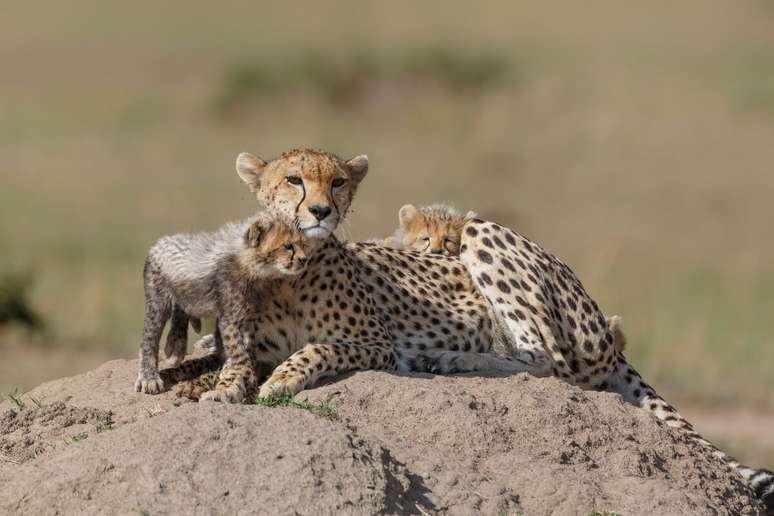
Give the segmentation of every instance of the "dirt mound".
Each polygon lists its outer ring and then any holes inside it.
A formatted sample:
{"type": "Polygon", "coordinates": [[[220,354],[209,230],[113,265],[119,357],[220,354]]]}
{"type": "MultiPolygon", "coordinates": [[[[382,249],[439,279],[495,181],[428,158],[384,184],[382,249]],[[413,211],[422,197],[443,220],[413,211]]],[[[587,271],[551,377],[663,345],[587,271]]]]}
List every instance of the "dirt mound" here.
{"type": "Polygon", "coordinates": [[[48,405],[41,405],[29,410],[25,404],[0,414],[0,453],[13,463],[21,463],[45,453],[49,448],[54,448],[59,444],[66,445],[87,438],[89,429],[99,433],[112,428],[112,413],[105,410],[67,406],[63,401],[56,401],[48,405]]]}
{"type": "Polygon", "coordinates": [[[24,397],[38,399],[42,407],[28,406],[21,410],[7,402],[0,403],[0,440],[13,451],[29,429],[39,455],[29,461],[17,451],[0,457],[0,513],[39,514],[87,513],[156,514],[586,514],[611,510],[623,514],[758,514],[757,505],[746,486],[703,450],[614,395],[584,392],[554,379],[538,379],[523,375],[500,378],[474,377],[407,376],[375,372],[358,373],[346,379],[302,393],[297,399],[309,399],[313,405],[328,400],[335,410],[332,419],[302,409],[181,402],[168,393],[154,397],[132,392],[135,361],[112,361],[87,374],[44,384],[24,397]],[[53,412],[51,432],[38,431],[53,412]],[[82,437],[59,446],[63,434],[82,437]],[[111,424],[96,431],[107,414],[111,424]]]}

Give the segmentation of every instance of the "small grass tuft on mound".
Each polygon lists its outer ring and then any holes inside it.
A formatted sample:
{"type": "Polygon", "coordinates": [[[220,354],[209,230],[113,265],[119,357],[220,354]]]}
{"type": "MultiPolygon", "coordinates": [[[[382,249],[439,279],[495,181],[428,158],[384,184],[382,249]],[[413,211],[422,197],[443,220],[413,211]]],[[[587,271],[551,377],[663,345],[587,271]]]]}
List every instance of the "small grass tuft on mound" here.
{"type": "Polygon", "coordinates": [[[318,416],[331,420],[337,419],[337,416],[332,401],[333,396],[330,396],[325,400],[314,403],[307,400],[295,400],[291,395],[272,395],[265,397],[255,397],[254,404],[271,408],[282,407],[291,407],[308,411],[318,416]]]}

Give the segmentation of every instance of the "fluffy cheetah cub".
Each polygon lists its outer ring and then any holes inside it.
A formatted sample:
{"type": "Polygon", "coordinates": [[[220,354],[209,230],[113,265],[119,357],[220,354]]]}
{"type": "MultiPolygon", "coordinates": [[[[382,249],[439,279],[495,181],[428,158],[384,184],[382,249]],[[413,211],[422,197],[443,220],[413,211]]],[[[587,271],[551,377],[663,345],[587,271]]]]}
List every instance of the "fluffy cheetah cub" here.
{"type": "Polygon", "coordinates": [[[308,238],[288,220],[274,211],[267,211],[243,222],[227,224],[214,233],[180,234],[161,238],[150,250],[144,267],[145,303],[145,320],[140,352],[140,368],[135,387],[137,391],[154,394],[163,391],[164,386],[158,372],[159,337],[173,310],[183,312],[192,318],[216,318],[225,313],[233,313],[250,294],[255,286],[279,278],[297,275],[303,271],[310,248],[318,242],[308,238]]]}
{"type": "MultiPolygon", "coordinates": [[[[460,239],[463,225],[469,220],[477,217],[476,212],[470,211],[463,215],[453,207],[443,204],[436,204],[418,208],[408,203],[399,209],[399,227],[394,234],[383,241],[383,245],[393,248],[415,251],[425,253],[443,254],[453,256],[459,256],[460,239]]],[[[615,346],[620,352],[625,349],[627,340],[623,330],[623,322],[620,316],[615,315],[606,319],[608,326],[613,336],[615,346]]],[[[214,344],[210,341],[201,347],[208,347],[214,344]]]]}
{"type": "Polygon", "coordinates": [[[444,204],[436,204],[418,208],[408,203],[399,209],[399,227],[394,234],[383,241],[384,245],[393,248],[428,253],[444,254],[455,256],[459,256],[460,237],[462,228],[466,221],[478,216],[470,210],[465,216],[452,207],[444,204]]]}

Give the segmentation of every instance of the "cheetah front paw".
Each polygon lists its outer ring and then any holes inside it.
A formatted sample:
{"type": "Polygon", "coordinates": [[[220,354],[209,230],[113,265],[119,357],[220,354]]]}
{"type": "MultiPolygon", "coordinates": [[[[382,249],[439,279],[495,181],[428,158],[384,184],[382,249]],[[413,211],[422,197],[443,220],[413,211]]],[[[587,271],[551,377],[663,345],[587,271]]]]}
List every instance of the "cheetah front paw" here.
{"type": "Polygon", "coordinates": [[[216,387],[215,389],[204,392],[199,398],[200,401],[215,401],[233,403],[239,403],[244,400],[245,396],[244,389],[238,385],[232,385],[228,387],[216,387]]]}
{"type": "Polygon", "coordinates": [[[293,396],[304,389],[305,383],[302,378],[289,376],[283,373],[279,373],[271,376],[260,388],[259,393],[259,397],[279,396],[293,396]]]}
{"type": "Polygon", "coordinates": [[[135,388],[136,392],[141,392],[147,394],[158,394],[164,391],[165,388],[163,380],[157,375],[146,378],[140,377],[135,381],[135,388]]]}

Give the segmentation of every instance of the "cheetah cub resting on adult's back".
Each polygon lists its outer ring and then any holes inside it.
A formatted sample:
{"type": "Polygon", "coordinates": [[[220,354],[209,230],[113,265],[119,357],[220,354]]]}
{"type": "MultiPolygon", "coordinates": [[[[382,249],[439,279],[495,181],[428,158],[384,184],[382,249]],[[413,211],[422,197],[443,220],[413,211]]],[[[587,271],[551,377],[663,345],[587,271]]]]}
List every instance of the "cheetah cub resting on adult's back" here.
{"type": "Polygon", "coordinates": [[[217,318],[224,314],[232,315],[250,302],[256,286],[279,278],[297,275],[303,271],[312,246],[317,245],[317,240],[309,239],[290,221],[274,211],[265,211],[246,221],[226,225],[214,233],[180,234],[161,238],[150,250],[144,269],[145,297],[145,321],[140,353],[140,367],[135,387],[137,391],[154,394],[164,390],[164,383],[158,372],[159,339],[172,310],[179,310],[193,318],[217,318]]]}
{"type": "MultiPolygon", "coordinates": [[[[418,208],[408,203],[399,209],[399,226],[393,235],[382,241],[383,245],[393,248],[428,253],[459,256],[459,250],[462,228],[467,221],[478,216],[475,212],[469,211],[464,215],[456,209],[446,204],[435,204],[418,208]]],[[[625,349],[627,340],[623,330],[623,322],[620,316],[615,315],[607,318],[608,327],[614,338],[614,345],[620,352],[625,349]]]]}
{"type": "Polygon", "coordinates": [[[400,225],[393,235],[383,240],[381,244],[392,248],[425,253],[444,254],[454,256],[459,256],[460,237],[463,225],[470,219],[474,218],[478,215],[470,210],[465,216],[452,207],[444,204],[437,204],[417,208],[409,203],[400,208],[398,215],[400,225]]]}

